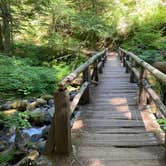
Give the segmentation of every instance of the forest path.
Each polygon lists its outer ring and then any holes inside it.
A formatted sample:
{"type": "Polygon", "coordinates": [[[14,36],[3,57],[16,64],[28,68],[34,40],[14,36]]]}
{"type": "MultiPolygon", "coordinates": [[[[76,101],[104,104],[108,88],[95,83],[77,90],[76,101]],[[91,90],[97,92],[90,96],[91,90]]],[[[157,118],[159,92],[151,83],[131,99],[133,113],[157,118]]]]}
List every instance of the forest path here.
{"type": "Polygon", "coordinates": [[[164,149],[161,145],[161,143],[153,133],[160,129],[155,119],[148,109],[144,110],[139,110],[137,104],[138,88],[136,83],[129,83],[129,74],[126,73],[119,60],[116,53],[110,53],[107,59],[102,75],[100,75],[100,82],[97,86],[92,87],[92,99],[91,103],[84,106],[82,106],[80,115],[75,122],[72,131],[72,135],[74,151],[82,166],[121,166],[119,165],[128,166],[165,166],[165,161],[163,161],[164,155],[164,149]]]}

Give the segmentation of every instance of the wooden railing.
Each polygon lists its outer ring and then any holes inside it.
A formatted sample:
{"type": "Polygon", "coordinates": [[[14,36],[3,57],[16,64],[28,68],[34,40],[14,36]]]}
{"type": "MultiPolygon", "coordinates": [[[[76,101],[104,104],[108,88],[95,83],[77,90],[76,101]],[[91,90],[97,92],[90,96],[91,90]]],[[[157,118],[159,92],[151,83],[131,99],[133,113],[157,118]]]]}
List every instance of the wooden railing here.
{"type": "MultiPolygon", "coordinates": [[[[142,108],[147,105],[155,104],[156,108],[157,108],[155,114],[157,117],[162,118],[166,118],[166,107],[163,103],[165,102],[161,100],[159,96],[152,87],[148,80],[148,76],[151,75],[152,75],[159,81],[166,85],[166,74],[163,73],[146,62],[138,57],[136,55],[121,48],[119,48],[119,55],[120,59],[122,62],[124,67],[126,67],[126,72],[129,73],[130,71],[130,81],[131,83],[136,82],[138,82],[139,88],[139,95],[138,104],[140,108],[142,108]]],[[[166,145],[166,137],[165,139],[165,147],[166,145]]]]}
{"type": "Polygon", "coordinates": [[[149,100],[152,100],[153,101],[163,117],[166,117],[166,107],[163,103],[160,98],[157,94],[151,87],[147,79],[148,75],[148,72],[161,81],[161,82],[166,83],[166,74],[165,74],[161,72],[160,71],[136,56],[136,55],[121,48],[119,48],[119,54],[121,61],[122,59],[123,64],[126,68],[126,72],[130,72],[130,82],[133,82],[138,81],[139,83],[139,104],[140,106],[147,105],[149,100]],[[136,67],[137,65],[137,69],[136,67]]]}
{"type": "Polygon", "coordinates": [[[58,89],[55,93],[54,97],[56,114],[54,115],[53,122],[50,129],[47,140],[46,145],[46,149],[45,147],[46,154],[50,154],[55,153],[59,155],[69,155],[72,149],[71,138],[71,130],[70,119],[71,115],[74,111],[79,103],[84,104],[88,104],[91,100],[91,83],[95,83],[96,85],[99,80],[99,73],[102,73],[102,67],[104,67],[104,64],[106,60],[107,54],[107,49],[105,49],[105,50],[97,54],[92,56],[92,57],[79,67],[62,80],[58,85],[58,89]],[[70,103],[69,94],[67,90],[67,86],[73,83],[73,81],[79,77],[81,75],[82,79],[82,83],[79,90],[77,94],[71,102],[70,103]]]}

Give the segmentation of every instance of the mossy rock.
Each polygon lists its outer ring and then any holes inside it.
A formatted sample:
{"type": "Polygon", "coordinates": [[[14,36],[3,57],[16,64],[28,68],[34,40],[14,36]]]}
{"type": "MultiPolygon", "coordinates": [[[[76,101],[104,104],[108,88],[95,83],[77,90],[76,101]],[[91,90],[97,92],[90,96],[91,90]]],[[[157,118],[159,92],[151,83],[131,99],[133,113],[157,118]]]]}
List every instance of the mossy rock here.
{"type": "Polygon", "coordinates": [[[17,101],[13,103],[12,103],[11,107],[14,109],[17,109],[19,111],[26,111],[26,109],[28,104],[26,100],[22,100],[24,101],[17,101]]]}

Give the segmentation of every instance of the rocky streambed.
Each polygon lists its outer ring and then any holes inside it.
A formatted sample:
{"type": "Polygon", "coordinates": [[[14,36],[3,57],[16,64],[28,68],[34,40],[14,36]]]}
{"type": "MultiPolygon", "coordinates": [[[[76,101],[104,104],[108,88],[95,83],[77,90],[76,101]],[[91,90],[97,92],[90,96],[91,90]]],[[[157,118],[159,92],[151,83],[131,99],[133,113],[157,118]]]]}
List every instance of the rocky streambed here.
{"type": "MultiPolygon", "coordinates": [[[[31,100],[26,100],[11,102],[4,103],[0,105],[0,144],[0,165],[6,166],[19,165],[42,165],[47,159],[41,154],[43,154],[46,141],[49,129],[51,125],[55,110],[55,104],[52,96],[48,95],[44,95],[39,98],[31,100]],[[23,127],[18,126],[17,121],[21,123],[26,123],[21,125],[23,127]],[[17,113],[17,117],[13,116],[17,113]],[[18,119],[23,117],[23,120],[18,119]],[[3,119],[4,116],[7,119],[3,119]],[[7,126],[10,124],[12,126],[7,126]],[[18,116],[21,115],[21,117],[18,116]],[[13,122],[13,127],[12,125],[13,122]]],[[[71,127],[73,124],[75,119],[79,113],[78,108],[71,117],[71,127]]],[[[71,91],[70,94],[70,100],[72,100],[77,93],[77,91],[71,91]]]]}

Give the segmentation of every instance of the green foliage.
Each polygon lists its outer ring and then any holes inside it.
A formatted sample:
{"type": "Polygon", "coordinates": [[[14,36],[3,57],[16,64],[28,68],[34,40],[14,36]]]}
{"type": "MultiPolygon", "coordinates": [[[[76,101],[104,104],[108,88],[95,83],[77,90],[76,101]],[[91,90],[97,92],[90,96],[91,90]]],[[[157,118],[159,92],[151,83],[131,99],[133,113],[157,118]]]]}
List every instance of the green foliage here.
{"type": "Polygon", "coordinates": [[[102,19],[102,18],[94,14],[94,11],[89,10],[85,11],[87,10],[83,11],[82,10],[79,14],[74,17],[75,22],[72,25],[73,28],[77,30],[73,32],[75,37],[82,41],[84,41],[85,45],[89,47],[92,46],[98,41],[104,38],[105,37],[104,35],[106,27],[106,25],[102,19]]]}
{"type": "Polygon", "coordinates": [[[165,8],[160,1],[152,1],[148,0],[150,1],[141,1],[135,5],[133,7],[138,10],[137,11],[136,13],[133,9],[133,13],[130,18],[126,18],[131,23],[129,24],[128,25],[128,30],[127,34],[123,34],[124,36],[124,40],[121,45],[124,48],[137,54],[142,58],[148,62],[151,63],[155,61],[159,61],[163,60],[163,58],[161,52],[165,52],[166,48],[165,41],[166,41],[165,32],[166,12],[165,8]],[[145,14],[140,14],[143,10],[145,14]]]}
{"type": "Polygon", "coordinates": [[[52,93],[55,87],[56,76],[55,78],[55,76],[57,72],[53,69],[48,68],[44,67],[39,67],[29,66],[26,61],[26,60],[14,58],[10,57],[0,56],[0,92],[3,93],[7,93],[7,94],[12,96],[12,95],[16,96],[17,95],[25,96],[35,94],[37,94],[52,93]]]}
{"type": "Polygon", "coordinates": [[[163,59],[163,58],[160,53],[156,50],[146,50],[141,52],[143,53],[140,55],[139,56],[140,58],[146,61],[151,64],[153,64],[153,62],[158,61],[162,61],[163,59]]]}
{"type": "Polygon", "coordinates": [[[2,164],[7,163],[13,159],[14,153],[11,149],[10,151],[9,151],[6,153],[0,154],[0,164],[2,164]]]}
{"type": "Polygon", "coordinates": [[[163,54],[166,50],[165,38],[166,32],[165,24],[166,20],[166,10],[161,0],[111,0],[81,0],[77,1],[73,0],[41,0],[37,1],[27,0],[13,0],[7,5],[11,8],[12,28],[12,35],[14,43],[13,55],[18,56],[25,59],[0,57],[0,74],[1,78],[0,83],[0,93],[5,94],[19,95],[24,96],[43,93],[52,93],[56,82],[60,80],[72,70],[84,61],[80,53],[83,49],[97,50],[101,48],[105,45],[111,45],[110,47],[120,46],[139,55],[149,63],[153,63],[153,61],[163,60],[163,54]],[[69,61],[56,62],[56,58],[67,55],[72,55],[69,61]]]}
{"type": "Polygon", "coordinates": [[[158,119],[157,121],[160,125],[163,130],[166,131],[166,119],[158,119]]]}
{"type": "Polygon", "coordinates": [[[13,127],[22,128],[26,128],[31,126],[29,122],[28,123],[29,116],[30,118],[29,112],[17,112],[10,115],[6,115],[5,113],[0,113],[0,124],[1,126],[10,127],[8,128],[13,127]]]}
{"type": "Polygon", "coordinates": [[[69,74],[71,70],[71,66],[66,64],[67,63],[60,63],[59,65],[55,65],[57,64],[53,65],[53,68],[58,71],[57,78],[59,80],[60,80],[64,77],[69,74]]]}

